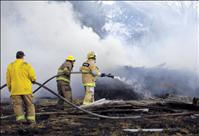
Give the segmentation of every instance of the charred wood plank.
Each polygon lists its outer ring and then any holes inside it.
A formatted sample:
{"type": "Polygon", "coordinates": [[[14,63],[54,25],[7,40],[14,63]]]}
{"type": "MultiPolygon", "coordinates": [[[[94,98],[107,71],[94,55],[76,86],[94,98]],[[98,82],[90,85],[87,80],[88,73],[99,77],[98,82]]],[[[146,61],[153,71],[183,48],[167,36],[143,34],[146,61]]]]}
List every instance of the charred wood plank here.
{"type": "Polygon", "coordinates": [[[103,101],[99,102],[101,103],[94,103],[90,105],[84,106],[79,106],[85,109],[92,109],[97,108],[95,109],[102,108],[114,108],[112,107],[116,108],[125,107],[132,108],[134,106],[146,106],[159,103],[160,102],[153,102],[149,101],[151,102],[143,101],[127,101],[119,100],[115,101],[109,100],[105,100],[103,101]]]}
{"type": "Polygon", "coordinates": [[[188,110],[199,111],[199,106],[197,105],[185,103],[179,102],[172,101],[174,102],[169,102],[165,103],[165,105],[171,108],[176,109],[184,109],[188,110]]]}
{"type": "Polygon", "coordinates": [[[151,115],[143,116],[146,118],[152,118],[161,117],[174,116],[187,116],[195,114],[198,114],[198,112],[184,112],[182,113],[177,113],[165,114],[151,115]]]}
{"type": "Polygon", "coordinates": [[[146,109],[112,109],[98,110],[92,110],[93,112],[98,113],[138,113],[145,112],[149,112],[149,109],[145,108],[146,109]]]}
{"type": "Polygon", "coordinates": [[[130,132],[161,132],[165,129],[161,128],[152,128],[150,129],[123,129],[123,131],[130,132]]]}

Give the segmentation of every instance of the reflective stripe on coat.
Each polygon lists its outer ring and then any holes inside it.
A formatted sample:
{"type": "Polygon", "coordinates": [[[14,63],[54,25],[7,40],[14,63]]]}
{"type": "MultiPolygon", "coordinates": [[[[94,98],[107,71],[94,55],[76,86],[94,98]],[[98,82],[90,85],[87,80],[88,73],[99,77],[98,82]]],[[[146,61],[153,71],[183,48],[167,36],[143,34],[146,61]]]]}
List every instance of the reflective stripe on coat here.
{"type": "Polygon", "coordinates": [[[56,79],[58,81],[63,81],[69,84],[70,82],[70,74],[72,70],[73,66],[71,62],[67,61],[65,61],[59,68],[57,72],[58,75],[63,74],[65,75],[58,76],[56,79]]]}
{"type": "Polygon", "coordinates": [[[81,72],[84,73],[89,73],[87,74],[82,74],[82,81],[84,86],[96,87],[94,86],[96,86],[95,81],[96,83],[96,77],[99,76],[99,72],[100,74],[99,70],[96,65],[94,60],[91,59],[87,60],[87,61],[83,63],[82,67],[80,69],[81,72]],[[93,71],[97,71],[97,75],[96,76],[92,74],[93,71]]]}

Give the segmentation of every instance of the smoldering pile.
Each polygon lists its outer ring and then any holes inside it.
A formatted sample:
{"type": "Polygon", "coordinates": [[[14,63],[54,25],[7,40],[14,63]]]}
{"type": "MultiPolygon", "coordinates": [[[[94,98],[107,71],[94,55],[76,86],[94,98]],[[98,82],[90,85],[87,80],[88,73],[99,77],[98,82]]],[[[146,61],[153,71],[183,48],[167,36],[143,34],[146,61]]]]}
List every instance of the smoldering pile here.
{"type": "Polygon", "coordinates": [[[97,100],[103,98],[109,99],[112,100],[137,100],[142,99],[145,97],[140,93],[135,92],[135,91],[132,85],[130,85],[122,81],[117,79],[107,78],[97,79],[97,84],[95,90],[95,99],[97,100]]]}
{"type": "Polygon", "coordinates": [[[199,77],[196,75],[192,73],[186,71],[174,70],[168,69],[160,66],[151,68],[139,67],[134,67],[124,66],[126,67],[121,67],[114,70],[113,73],[114,74],[120,75],[121,79],[119,79],[121,80],[104,78],[97,80],[96,93],[95,97],[98,99],[104,98],[112,100],[117,99],[130,100],[134,100],[152,97],[161,97],[165,95],[170,94],[185,96],[194,96],[198,97],[199,95],[199,77]]]}

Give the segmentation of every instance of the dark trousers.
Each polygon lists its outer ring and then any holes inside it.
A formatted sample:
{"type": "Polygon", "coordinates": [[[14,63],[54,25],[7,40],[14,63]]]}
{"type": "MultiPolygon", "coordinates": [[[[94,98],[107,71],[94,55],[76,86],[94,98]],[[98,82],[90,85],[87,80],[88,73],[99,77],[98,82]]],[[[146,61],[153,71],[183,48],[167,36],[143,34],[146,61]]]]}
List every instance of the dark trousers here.
{"type": "MultiPolygon", "coordinates": [[[[72,102],[72,93],[71,89],[70,84],[68,84],[63,81],[57,81],[57,87],[59,95],[63,96],[65,98],[71,102],[72,102]]],[[[64,103],[64,101],[60,99],[59,98],[58,103],[59,105],[63,105],[64,103]]]]}

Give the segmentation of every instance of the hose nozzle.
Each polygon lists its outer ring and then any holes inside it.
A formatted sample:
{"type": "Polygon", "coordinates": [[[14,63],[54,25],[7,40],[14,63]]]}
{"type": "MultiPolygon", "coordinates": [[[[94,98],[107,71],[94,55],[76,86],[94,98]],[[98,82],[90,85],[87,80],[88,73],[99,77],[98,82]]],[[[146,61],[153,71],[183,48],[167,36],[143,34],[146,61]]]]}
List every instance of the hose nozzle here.
{"type": "Polygon", "coordinates": [[[114,79],[114,75],[113,75],[109,73],[109,74],[106,75],[107,77],[112,78],[114,79]]]}
{"type": "Polygon", "coordinates": [[[110,74],[103,73],[102,72],[101,77],[105,77],[114,78],[114,75],[113,75],[109,73],[110,74]]]}

